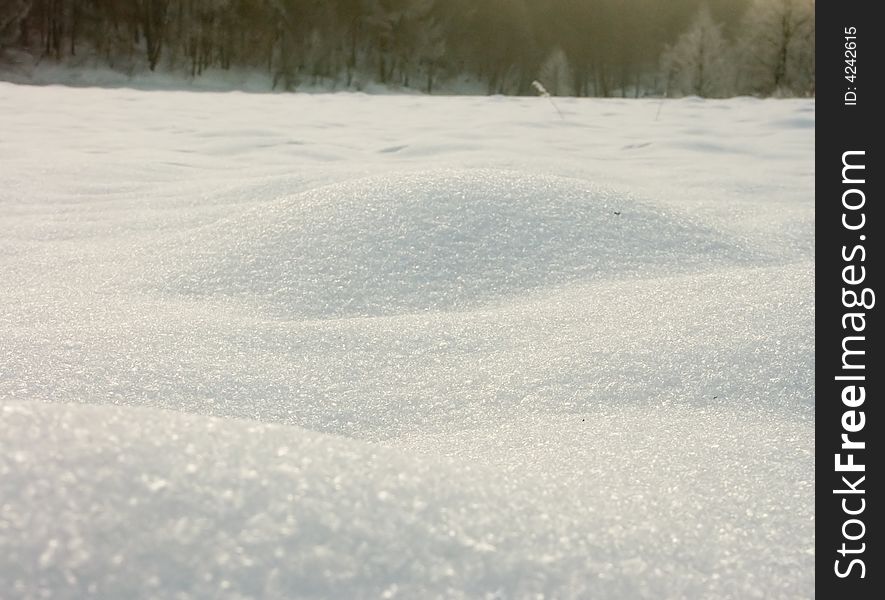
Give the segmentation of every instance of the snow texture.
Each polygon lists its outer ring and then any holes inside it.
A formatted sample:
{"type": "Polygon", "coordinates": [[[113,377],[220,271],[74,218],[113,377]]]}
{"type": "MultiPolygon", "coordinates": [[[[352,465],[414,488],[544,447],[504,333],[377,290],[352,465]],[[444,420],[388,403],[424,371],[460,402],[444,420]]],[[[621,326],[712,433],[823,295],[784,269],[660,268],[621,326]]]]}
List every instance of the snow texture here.
{"type": "Polygon", "coordinates": [[[0,591],[10,598],[806,598],[814,596],[813,419],[813,155],[814,103],[802,100],[638,101],[558,99],[564,120],[543,99],[386,97],[355,94],[300,96],[27,87],[0,83],[0,591]]]}

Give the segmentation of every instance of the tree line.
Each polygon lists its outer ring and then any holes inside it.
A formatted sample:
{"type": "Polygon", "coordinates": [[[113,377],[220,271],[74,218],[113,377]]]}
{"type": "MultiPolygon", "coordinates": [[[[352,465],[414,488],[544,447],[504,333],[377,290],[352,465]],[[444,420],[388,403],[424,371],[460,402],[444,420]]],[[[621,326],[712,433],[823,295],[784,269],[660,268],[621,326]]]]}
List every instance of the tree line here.
{"type": "Polygon", "coordinates": [[[295,90],[304,85],[359,89],[371,83],[433,91],[471,89],[493,94],[530,94],[537,78],[555,95],[598,96],[680,95],[725,96],[740,94],[810,95],[814,93],[814,0],[0,0],[0,49],[26,51],[39,60],[101,64],[126,71],[161,70],[198,77],[213,69],[261,70],[269,74],[275,89],[295,90]]]}

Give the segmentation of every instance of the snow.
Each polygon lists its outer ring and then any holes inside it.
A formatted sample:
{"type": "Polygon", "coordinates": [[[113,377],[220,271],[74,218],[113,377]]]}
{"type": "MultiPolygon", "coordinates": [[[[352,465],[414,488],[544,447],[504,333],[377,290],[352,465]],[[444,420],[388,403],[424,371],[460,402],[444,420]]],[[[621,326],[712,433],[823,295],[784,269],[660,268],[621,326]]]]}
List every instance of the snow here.
{"type": "Polygon", "coordinates": [[[557,99],[563,120],[544,98],[293,95],[26,87],[0,83],[0,587],[15,597],[322,598],[336,597],[803,598],[814,596],[813,102],[804,100],[650,101],[557,99]]]}
{"type": "Polygon", "coordinates": [[[557,284],[595,279],[655,274],[660,268],[676,264],[685,269],[695,264],[738,263],[754,253],[752,249],[726,246],[713,233],[636,202],[625,208],[619,194],[594,189],[584,181],[507,171],[475,169],[391,174],[313,189],[238,219],[227,219],[194,236],[188,273],[180,277],[164,273],[160,280],[190,295],[258,296],[277,307],[281,315],[307,317],[373,316],[468,308],[557,284]]]}

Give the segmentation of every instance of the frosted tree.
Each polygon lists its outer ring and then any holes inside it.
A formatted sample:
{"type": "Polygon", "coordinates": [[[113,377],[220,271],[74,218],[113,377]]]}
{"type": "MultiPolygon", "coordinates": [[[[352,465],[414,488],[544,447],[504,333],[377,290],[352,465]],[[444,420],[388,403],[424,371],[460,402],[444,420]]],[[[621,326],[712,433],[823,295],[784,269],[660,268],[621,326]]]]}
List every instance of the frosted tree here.
{"type": "Polygon", "coordinates": [[[568,59],[563,49],[557,46],[548,56],[541,66],[539,73],[539,78],[551,95],[558,96],[570,95],[572,92],[572,83],[574,79],[568,59]]]}
{"type": "Polygon", "coordinates": [[[730,48],[722,32],[722,26],[714,22],[709,9],[703,6],[698,12],[688,30],[683,33],[674,44],[666,49],[662,56],[662,62],[668,94],[692,94],[704,97],[713,97],[725,95],[728,83],[731,79],[729,58],[730,48]]]}
{"type": "Polygon", "coordinates": [[[748,91],[765,94],[812,94],[814,87],[814,0],[755,0],[747,13],[742,26],[741,47],[743,81],[748,91]]]}
{"type": "Polygon", "coordinates": [[[484,86],[489,93],[531,94],[531,82],[538,78],[554,95],[639,95],[666,87],[668,93],[722,96],[733,92],[767,94],[809,94],[814,90],[814,0],[427,0],[0,0],[0,48],[16,48],[22,60],[69,62],[74,55],[101,59],[113,68],[130,72],[147,67],[200,76],[208,69],[242,69],[269,73],[276,87],[293,90],[302,83],[357,86],[373,82],[417,88],[430,92],[461,85],[484,86]],[[701,2],[711,10],[697,11],[701,2]]]}

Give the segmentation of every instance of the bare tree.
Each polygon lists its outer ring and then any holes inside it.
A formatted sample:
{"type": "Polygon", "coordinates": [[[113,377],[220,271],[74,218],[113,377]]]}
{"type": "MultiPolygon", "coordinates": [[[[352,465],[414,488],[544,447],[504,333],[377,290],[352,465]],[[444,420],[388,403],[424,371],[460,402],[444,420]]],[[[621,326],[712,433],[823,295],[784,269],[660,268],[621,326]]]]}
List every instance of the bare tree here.
{"type": "Polygon", "coordinates": [[[150,70],[154,71],[159,61],[165,39],[166,20],[170,0],[137,0],[139,23],[144,38],[146,54],[150,70]]]}
{"type": "Polygon", "coordinates": [[[0,4],[0,48],[16,43],[19,40],[21,24],[27,15],[31,8],[31,0],[7,0],[0,4]]]}

